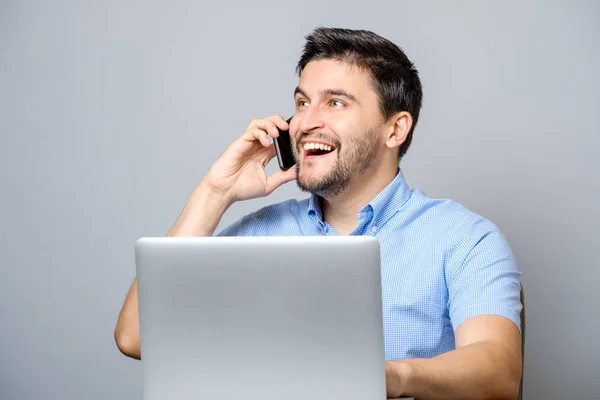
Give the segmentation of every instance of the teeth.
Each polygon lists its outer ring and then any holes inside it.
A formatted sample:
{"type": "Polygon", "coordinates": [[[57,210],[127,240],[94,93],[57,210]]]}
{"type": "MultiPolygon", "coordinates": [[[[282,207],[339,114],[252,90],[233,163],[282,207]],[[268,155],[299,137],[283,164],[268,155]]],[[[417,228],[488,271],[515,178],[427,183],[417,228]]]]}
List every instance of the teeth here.
{"type": "Polygon", "coordinates": [[[306,150],[309,150],[318,149],[326,151],[331,151],[332,149],[332,147],[331,146],[319,143],[305,143],[303,147],[305,151],[306,150]]]}

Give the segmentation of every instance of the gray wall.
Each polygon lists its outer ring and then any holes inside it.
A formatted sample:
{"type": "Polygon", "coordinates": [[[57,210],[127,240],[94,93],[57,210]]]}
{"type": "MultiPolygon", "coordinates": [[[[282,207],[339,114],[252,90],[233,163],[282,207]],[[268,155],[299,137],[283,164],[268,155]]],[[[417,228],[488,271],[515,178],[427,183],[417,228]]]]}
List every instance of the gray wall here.
{"type": "MultiPolygon", "coordinates": [[[[116,317],[134,274],[133,243],[140,236],[166,234],[192,190],[221,151],[242,131],[251,118],[293,111],[294,67],[306,33],[317,24],[372,29],[402,45],[421,71],[426,99],[413,146],[403,165],[409,183],[434,196],[450,197],[495,221],[506,234],[519,260],[527,295],[528,329],[525,387],[526,399],[600,399],[600,352],[598,240],[600,177],[593,158],[600,148],[599,100],[600,86],[600,4],[594,1],[429,3],[421,2],[291,2],[226,2],[124,1],[0,1],[0,350],[0,399],[140,399],[141,364],[119,354],[112,337],[116,317]]],[[[304,197],[291,182],[268,198],[237,204],[226,215],[221,226],[262,205],[289,197],[304,197]]]]}

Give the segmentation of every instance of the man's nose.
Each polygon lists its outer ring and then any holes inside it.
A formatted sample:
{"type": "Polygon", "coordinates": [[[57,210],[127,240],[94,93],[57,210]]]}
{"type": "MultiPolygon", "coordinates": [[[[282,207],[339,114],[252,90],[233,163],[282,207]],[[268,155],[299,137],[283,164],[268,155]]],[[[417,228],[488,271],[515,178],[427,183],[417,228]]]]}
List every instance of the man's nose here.
{"type": "Polygon", "coordinates": [[[323,119],[323,113],[316,108],[312,108],[308,107],[308,108],[301,116],[299,124],[299,128],[301,132],[306,132],[308,133],[312,131],[321,129],[325,126],[323,119]]]}

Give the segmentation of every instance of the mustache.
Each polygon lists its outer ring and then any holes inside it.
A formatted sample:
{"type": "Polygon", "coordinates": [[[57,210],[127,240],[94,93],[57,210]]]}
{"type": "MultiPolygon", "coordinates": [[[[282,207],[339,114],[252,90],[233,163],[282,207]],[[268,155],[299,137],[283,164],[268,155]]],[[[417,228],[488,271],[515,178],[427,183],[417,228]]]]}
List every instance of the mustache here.
{"type": "Polygon", "coordinates": [[[341,142],[337,139],[331,136],[324,133],[319,132],[307,133],[302,132],[298,137],[296,144],[296,147],[301,151],[301,143],[303,139],[308,138],[315,140],[320,140],[329,143],[333,144],[339,152],[341,146],[341,142]]]}

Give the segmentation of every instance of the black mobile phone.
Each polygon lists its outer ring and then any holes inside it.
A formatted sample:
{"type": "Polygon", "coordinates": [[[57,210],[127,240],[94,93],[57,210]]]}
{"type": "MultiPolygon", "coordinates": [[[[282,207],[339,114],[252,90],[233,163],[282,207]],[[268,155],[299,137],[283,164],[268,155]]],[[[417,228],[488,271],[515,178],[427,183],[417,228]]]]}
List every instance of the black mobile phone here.
{"type": "MultiPolygon", "coordinates": [[[[290,137],[289,130],[282,130],[278,128],[279,132],[279,137],[274,139],[274,144],[279,165],[280,169],[287,170],[292,167],[296,164],[292,149],[292,142],[290,137]]],[[[292,118],[291,116],[286,122],[289,124],[292,118]]]]}

